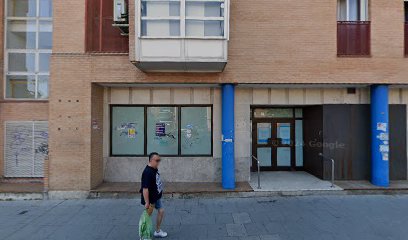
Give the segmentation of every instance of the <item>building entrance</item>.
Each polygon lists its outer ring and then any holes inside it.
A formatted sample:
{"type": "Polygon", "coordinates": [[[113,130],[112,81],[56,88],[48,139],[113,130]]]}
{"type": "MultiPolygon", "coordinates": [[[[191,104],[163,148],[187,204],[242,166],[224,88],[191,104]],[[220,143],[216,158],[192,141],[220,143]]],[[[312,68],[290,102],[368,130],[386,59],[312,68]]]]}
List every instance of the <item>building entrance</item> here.
{"type": "MultiPolygon", "coordinates": [[[[302,109],[300,108],[252,108],[252,153],[260,162],[260,167],[262,171],[279,170],[292,170],[301,169],[303,166],[303,132],[302,109]]],[[[257,162],[253,158],[252,166],[252,170],[257,170],[257,162]]]]}

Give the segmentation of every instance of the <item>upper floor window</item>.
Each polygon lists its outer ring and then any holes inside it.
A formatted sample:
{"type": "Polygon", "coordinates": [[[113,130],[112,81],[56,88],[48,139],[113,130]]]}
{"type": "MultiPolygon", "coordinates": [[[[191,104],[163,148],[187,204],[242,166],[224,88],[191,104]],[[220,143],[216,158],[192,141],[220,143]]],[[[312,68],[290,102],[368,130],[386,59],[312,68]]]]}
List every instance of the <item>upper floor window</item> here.
{"type": "Polygon", "coordinates": [[[171,37],[202,38],[222,38],[226,37],[225,10],[225,0],[141,0],[140,11],[141,25],[140,36],[145,37],[171,37]]]}
{"type": "Polygon", "coordinates": [[[338,0],[338,21],[368,21],[368,0],[338,0]]]}
{"type": "Polygon", "coordinates": [[[370,36],[371,28],[369,20],[368,0],[338,0],[338,6],[337,17],[338,21],[337,34],[337,54],[340,56],[370,56],[370,36]]]}
{"type": "Polygon", "coordinates": [[[49,65],[52,48],[52,0],[7,0],[5,9],[6,13],[5,25],[6,29],[5,50],[5,97],[15,99],[48,99],[49,65]]]}
{"type": "MultiPolygon", "coordinates": [[[[86,52],[95,52],[99,53],[103,52],[116,53],[128,53],[129,49],[129,38],[126,34],[122,33],[119,27],[114,27],[114,0],[86,0],[86,52]]],[[[125,4],[128,1],[124,1],[125,4]]]]}

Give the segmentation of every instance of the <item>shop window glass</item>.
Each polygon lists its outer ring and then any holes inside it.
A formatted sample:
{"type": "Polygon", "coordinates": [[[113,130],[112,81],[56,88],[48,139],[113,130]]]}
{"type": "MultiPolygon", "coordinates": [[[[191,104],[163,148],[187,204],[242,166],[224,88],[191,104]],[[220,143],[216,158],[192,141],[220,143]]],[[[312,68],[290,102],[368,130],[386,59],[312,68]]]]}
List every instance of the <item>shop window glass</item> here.
{"type": "Polygon", "coordinates": [[[178,112],[176,107],[147,107],[147,152],[157,152],[163,155],[178,155],[178,112]]]}
{"type": "Polygon", "coordinates": [[[181,107],[181,155],[211,155],[211,146],[212,124],[211,107],[181,107]]]}
{"type": "Polygon", "coordinates": [[[114,107],[112,110],[112,117],[111,128],[112,135],[111,139],[112,143],[112,147],[111,151],[112,155],[144,155],[144,123],[144,107],[132,107],[114,107]]]}
{"type": "Polygon", "coordinates": [[[295,117],[298,118],[302,118],[303,116],[303,109],[299,108],[296,108],[295,111],[295,117]]]}

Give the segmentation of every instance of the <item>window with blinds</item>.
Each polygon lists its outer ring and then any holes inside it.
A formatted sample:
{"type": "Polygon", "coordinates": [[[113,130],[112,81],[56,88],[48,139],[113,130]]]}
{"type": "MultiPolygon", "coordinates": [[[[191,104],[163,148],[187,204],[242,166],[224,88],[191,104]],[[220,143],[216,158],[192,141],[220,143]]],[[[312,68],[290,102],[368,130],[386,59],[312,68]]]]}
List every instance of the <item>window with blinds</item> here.
{"type": "Polygon", "coordinates": [[[5,137],[4,154],[5,168],[4,173],[5,177],[43,177],[44,161],[45,158],[48,154],[48,122],[44,121],[23,121],[19,122],[5,122],[5,137]]]}

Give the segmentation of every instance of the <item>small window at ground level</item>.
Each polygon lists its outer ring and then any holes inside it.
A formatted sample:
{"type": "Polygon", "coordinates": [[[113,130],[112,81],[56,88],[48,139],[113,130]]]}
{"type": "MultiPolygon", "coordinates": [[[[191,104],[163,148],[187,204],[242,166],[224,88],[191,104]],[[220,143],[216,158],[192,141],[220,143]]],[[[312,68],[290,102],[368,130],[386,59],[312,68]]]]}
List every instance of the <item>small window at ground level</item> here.
{"type": "Polygon", "coordinates": [[[44,160],[48,153],[48,122],[44,121],[37,121],[35,122],[29,121],[17,122],[5,122],[5,137],[4,150],[5,166],[4,175],[7,177],[43,177],[44,165],[44,160]]]}
{"type": "Polygon", "coordinates": [[[183,106],[155,106],[113,105],[111,108],[111,156],[145,156],[152,152],[157,152],[162,155],[173,156],[212,156],[212,106],[191,105],[183,106]]]}

